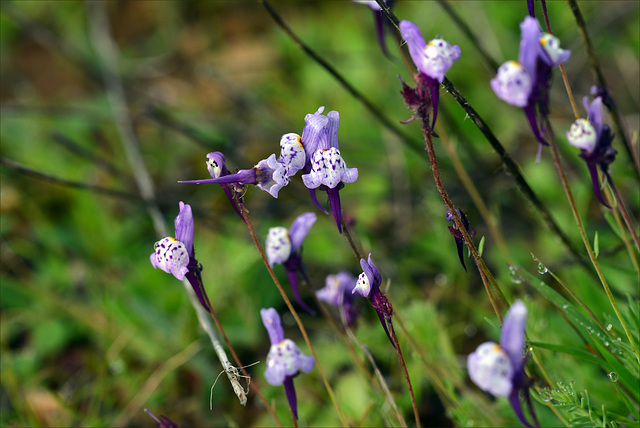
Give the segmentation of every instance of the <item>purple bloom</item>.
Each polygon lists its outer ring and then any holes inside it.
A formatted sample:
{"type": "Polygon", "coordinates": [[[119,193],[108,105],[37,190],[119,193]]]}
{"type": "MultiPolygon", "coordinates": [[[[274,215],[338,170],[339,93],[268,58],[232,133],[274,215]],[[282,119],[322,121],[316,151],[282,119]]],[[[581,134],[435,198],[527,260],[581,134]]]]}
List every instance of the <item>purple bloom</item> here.
{"type": "Polygon", "coordinates": [[[359,275],[356,285],[352,290],[352,294],[357,292],[363,297],[369,299],[376,312],[386,334],[395,349],[394,343],[389,332],[388,324],[390,324],[393,313],[391,304],[380,289],[382,278],[380,272],[369,254],[367,261],[363,258],[359,261],[364,272],[359,275]]]}
{"type": "Polygon", "coordinates": [[[320,107],[316,113],[305,115],[305,125],[301,139],[306,155],[306,160],[304,169],[303,182],[310,191],[311,198],[315,205],[323,211],[328,212],[318,203],[315,193],[316,188],[327,192],[331,209],[339,231],[341,233],[341,223],[342,217],[339,190],[343,188],[345,183],[354,183],[358,177],[358,168],[348,168],[340,153],[338,139],[339,113],[335,111],[331,111],[325,116],[321,114],[325,107],[320,107]]]}
{"type": "Polygon", "coordinates": [[[274,227],[270,228],[267,237],[265,247],[268,260],[271,267],[275,263],[284,265],[296,302],[308,312],[313,314],[313,312],[302,300],[299,294],[298,273],[305,276],[303,267],[301,254],[299,250],[310,229],[317,219],[316,214],[309,212],[297,217],[293,222],[289,230],[283,227],[274,227]]]}
{"type": "Polygon", "coordinates": [[[589,105],[589,97],[584,97],[583,101],[588,119],[579,119],[574,122],[566,135],[568,143],[582,150],[580,155],[586,162],[591,176],[593,188],[597,198],[605,207],[612,208],[603,200],[598,180],[597,167],[598,165],[606,176],[608,173],[608,165],[614,161],[617,151],[612,147],[612,143],[614,136],[608,125],[603,125],[603,113],[602,106],[603,102],[601,97],[597,96],[589,105]]]}
{"type": "MultiPolygon", "coordinates": [[[[463,268],[467,271],[464,259],[464,242],[463,235],[454,222],[453,226],[448,226],[450,232],[453,236],[456,242],[458,255],[463,268]]],[[[457,212],[467,232],[472,238],[475,234],[475,230],[470,231],[470,227],[469,222],[466,216],[462,210],[458,209],[457,212]]],[[[449,209],[446,214],[446,221],[454,221],[453,217],[449,209]]]]}
{"type": "MultiPolygon", "coordinates": [[[[384,40],[385,28],[388,22],[385,18],[381,8],[376,1],[364,0],[352,0],[356,3],[367,5],[374,13],[375,22],[377,31],[377,35],[378,41],[383,52],[389,58],[389,54],[384,40]]],[[[390,0],[385,0],[384,3],[388,5],[390,9],[392,8],[394,1],[390,0]]]]}
{"type": "Polygon", "coordinates": [[[549,93],[553,68],[569,59],[571,52],[560,47],[559,40],[552,35],[542,32],[537,20],[531,16],[527,16],[520,25],[521,31],[521,38],[518,61],[509,61],[503,64],[498,70],[497,76],[491,80],[491,87],[499,98],[515,106],[524,108],[527,117],[533,132],[540,145],[538,156],[542,145],[548,145],[544,138],[544,130],[538,123],[539,116],[549,114],[549,93]]]}
{"type": "Polygon", "coordinates": [[[344,309],[347,325],[351,326],[355,324],[358,313],[353,301],[353,294],[349,292],[353,288],[356,283],[356,279],[350,273],[342,271],[336,275],[328,275],[325,282],[325,287],[316,291],[317,298],[331,305],[344,309]]]}
{"type": "Polygon", "coordinates": [[[178,424],[169,419],[168,417],[164,415],[160,415],[160,417],[159,418],[155,416],[152,412],[145,408],[145,412],[151,416],[158,424],[158,428],[179,428],[178,424]]]}
{"type": "Polygon", "coordinates": [[[159,268],[164,271],[173,275],[180,281],[187,279],[193,288],[202,306],[209,312],[208,299],[204,290],[200,273],[201,269],[194,255],[193,238],[194,240],[194,222],[192,212],[190,205],[179,202],[180,211],[174,222],[175,230],[175,237],[166,237],[154,244],[155,251],[150,256],[150,262],[154,268],[159,268]]]}
{"type": "Polygon", "coordinates": [[[297,402],[295,390],[293,383],[293,378],[302,372],[307,373],[311,371],[315,364],[314,358],[303,354],[292,340],[285,338],[279,315],[274,308],[261,309],[261,315],[263,323],[270,337],[271,346],[267,358],[265,376],[268,383],[274,386],[284,384],[286,395],[291,409],[297,420],[298,417],[297,410],[297,402]]]}
{"type": "Polygon", "coordinates": [[[417,26],[413,22],[402,20],[399,26],[402,37],[406,41],[410,55],[418,71],[414,78],[418,86],[416,90],[411,88],[403,83],[403,94],[406,104],[415,111],[422,105],[431,107],[433,118],[431,126],[432,131],[437,118],[439,95],[439,85],[443,82],[446,73],[462,54],[459,46],[451,44],[440,38],[436,38],[426,43],[417,26]]]}
{"type": "Polygon", "coordinates": [[[511,307],[507,313],[501,330],[500,345],[493,342],[486,342],[482,344],[472,353],[467,358],[469,377],[479,388],[496,396],[509,398],[511,404],[516,414],[525,426],[531,426],[523,415],[518,395],[521,390],[526,395],[528,391],[524,369],[526,359],[523,353],[525,342],[525,326],[527,315],[527,310],[524,304],[518,300],[511,307]]]}

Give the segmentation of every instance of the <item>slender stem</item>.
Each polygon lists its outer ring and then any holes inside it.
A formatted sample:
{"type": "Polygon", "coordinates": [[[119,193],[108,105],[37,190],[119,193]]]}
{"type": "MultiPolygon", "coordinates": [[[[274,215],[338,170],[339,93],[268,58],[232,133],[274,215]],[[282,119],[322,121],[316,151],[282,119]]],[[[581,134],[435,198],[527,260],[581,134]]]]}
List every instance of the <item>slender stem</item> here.
{"type": "Polygon", "coordinates": [[[406,382],[408,386],[413,409],[417,427],[421,427],[421,421],[420,423],[419,413],[415,399],[414,393],[404,358],[402,353],[401,348],[392,323],[391,319],[389,319],[387,324],[397,352],[406,382]]]}
{"type": "Polygon", "coordinates": [[[624,121],[624,117],[619,111],[614,99],[610,95],[607,90],[607,85],[592,43],[587,30],[586,23],[576,0],[567,0],[570,8],[574,15],[577,25],[578,31],[583,41],[591,67],[594,73],[599,86],[604,89],[607,95],[603,101],[608,108],[614,121],[628,155],[632,162],[636,170],[636,174],[640,177],[640,160],[631,143],[628,128],[624,121]]]}
{"type": "Polygon", "coordinates": [[[567,179],[563,168],[560,159],[551,124],[547,116],[544,117],[548,134],[549,141],[554,160],[554,163],[563,187],[581,237],[590,259],[603,286],[604,290],[617,317],[620,322],[638,361],[640,364],[640,352],[630,331],[625,321],[620,312],[606,280],[603,274],[585,231],[583,224],[578,211],[567,179]]]}
{"type": "MultiPolygon", "coordinates": [[[[619,214],[615,208],[611,213],[618,227],[623,244],[622,244],[626,249],[628,253],[637,275],[640,275],[640,267],[634,248],[629,241],[626,231],[619,214]]],[[[610,187],[606,187],[609,196],[609,200],[615,200],[610,187]]],[[[600,257],[602,257],[602,253],[601,251],[600,257]]]]}
{"type": "Polygon", "coordinates": [[[339,407],[333,390],[326,377],[319,360],[310,340],[305,328],[296,311],[281,285],[269,263],[265,253],[257,237],[244,203],[239,203],[241,213],[256,247],[272,279],[295,320],[304,339],[308,347],[316,362],[316,366],[332,402],[337,412],[343,426],[347,426],[347,422],[339,407]]]}
{"type": "Polygon", "coordinates": [[[514,263],[513,259],[507,246],[504,237],[493,216],[485,204],[483,199],[460,159],[448,136],[446,129],[437,122],[436,128],[445,149],[450,158],[459,178],[462,182],[488,227],[497,245],[507,262],[514,263]]]}
{"type": "Polygon", "coordinates": [[[612,178],[609,172],[606,172],[605,175],[608,182],[612,190],[616,200],[617,207],[620,212],[636,246],[636,248],[640,253],[640,240],[637,233],[634,225],[636,224],[631,217],[627,209],[624,201],[622,197],[614,183],[612,178]]]}

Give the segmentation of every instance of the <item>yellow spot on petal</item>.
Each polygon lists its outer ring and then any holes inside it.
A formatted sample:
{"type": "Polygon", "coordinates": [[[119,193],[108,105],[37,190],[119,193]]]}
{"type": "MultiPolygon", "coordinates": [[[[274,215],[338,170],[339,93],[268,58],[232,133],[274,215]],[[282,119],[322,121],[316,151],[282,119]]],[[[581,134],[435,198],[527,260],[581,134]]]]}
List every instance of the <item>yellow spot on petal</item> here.
{"type": "Polygon", "coordinates": [[[541,45],[544,47],[545,46],[547,42],[545,38],[543,37],[542,36],[539,40],[541,45]]]}
{"type": "Polygon", "coordinates": [[[496,344],[495,346],[494,344],[493,351],[495,352],[499,352],[501,349],[500,345],[496,344]]]}

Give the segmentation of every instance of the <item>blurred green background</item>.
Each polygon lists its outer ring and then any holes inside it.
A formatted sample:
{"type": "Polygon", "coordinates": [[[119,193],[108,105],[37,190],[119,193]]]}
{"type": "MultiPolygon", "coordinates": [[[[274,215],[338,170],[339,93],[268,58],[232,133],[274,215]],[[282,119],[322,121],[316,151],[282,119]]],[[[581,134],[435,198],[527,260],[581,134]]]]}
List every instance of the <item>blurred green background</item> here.
{"type": "MultiPolygon", "coordinates": [[[[466,379],[465,356],[486,339],[497,340],[497,322],[471,259],[467,259],[468,274],[461,268],[424,152],[407,147],[280,30],[259,3],[244,1],[196,1],[174,2],[123,1],[105,3],[111,32],[119,51],[117,62],[133,128],[170,231],[181,200],[193,206],[196,227],[195,246],[207,292],[227,334],[245,364],[263,362],[250,368],[252,381],[275,406],[283,423],[290,422],[283,389],[269,386],[262,377],[269,341],[259,316],[260,308],[273,306],[282,314],[286,334],[307,351],[242,222],[236,216],[218,185],[177,185],[178,180],[206,178],[205,155],[211,151],[224,151],[229,169],[248,168],[277,150],[281,134],[302,132],[304,116],[322,106],[340,112],[340,149],[348,166],[359,168],[359,180],[341,191],[343,208],[366,252],[371,252],[386,281],[397,314],[424,352],[405,350],[424,424],[435,426],[465,424],[486,412],[497,423],[518,424],[504,399],[486,409],[487,398],[466,379]],[[438,369],[466,412],[468,420],[443,403],[421,361],[438,369]]],[[[186,426],[261,426],[275,423],[252,394],[246,409],[239,405],[223,375],[213,391],[213,410],[209,411],[209,391],[221,368],[179,281],[148,263],[157,237],[142,199],[107,196],[42,180],[3,164],[1,171],[1,362],[0,423],[4,426],[154,426],[144,407],[186,426]]],[[[0,15],[1,155],[33,170],[72,181],[138,195],[104,85],[86,2],[3,1],[0,15]]],[[[442,90],[439,121],[506,238],[512,262],[536,273],[531,252],[568,282],[598,316],[612,311],[592,273],[576,264],[519,191],[486,140],[451,97],[442,90]]],[[[406,82],[412,81],[400,58],[394,36],[386,37],[392,59],[385,58],[377,42],[372,11],[349,1],[286,2],[272,4],[297,34],[396,123],[413,114],[403,106],[397,74],[406,82]]],[[[522,169],[525,177],[578,249],[583,249],[548,150],[535,165],[536,144],[522,111],[497,99],[488,85],[494,75],[466,37],[435,1],[398,2],[394,10],[399,18],[415,21],[427,39],[439,34],[462,49],[462,57],[447,74],[492,129],[522,169]]],[[[598,1],[580,4],[610,89],[636,138],[639,126],[639,2],[598,1]]],[[[574,119],[559,73],[554,82],[551,117],[573,190],[591,240],[597,231],[603,268],[618,298],[629,292],[637,298],[638,279],[626,253],[593,193],[585,164],[562,137],[574,119]]],[[[486,235],[485,259],[509,297],[524,299],[530,311],[528,329],[531,340],[580,346],[580,340],[554,308],[527,286],[510,282],[507,265],[441,144],[436,143],[445,186],[457,205],[465,210],[479,238],[486,235]]],[[[353,367],[352,359],[325,320],[302,314],[317,353],[351,423],[372,426],[389,424],[389,411],[379,393],[353,367]]],[[[452,2],[451,7],[465,20],[498,63],[518,57],[519,24],[526,13],[526,2],[452,2]]],[[[320,214],[304,245],[304,259],[314,290],[323,287],[325,276],[345,269],[357,276],[361,269],[329,217],[320,214]]],[[[315,210],[300,179],[296,179],[275,198],[252,187],[245,196],[257,233],[264,239],[270,226],[289,226],[297,214],[315,210]]],[[[563,46],[573,51],[566,70],[583,115],[581,100],[595,82],[570,10],[565,2],[548,2],[551,23],[563,46]]],[[[363,301],[356,336],[369,346],[406,418],[412,421],[410,404],[395,357],[370,306],[363,301]]],[[[592,400],[623,412],[612,385],[601,384],[601,371],[543,350],[554,378],[590,389],[592,400]]],[[[296,379],[301,425],[339,425],[316,370],[296,379]]],[[[637,219],[639,191],[628,156],[616,140],[619,155],[611,170],[637,219]]],[[[419,124],[401,125],[405,133],[420,142],[419,124]]],[[[542,422],[557,423],[550,412],[540,406],[542,422]]],[[[276,273],[286,285],[284,270],[277,265],[276,273]]],[[[304,289],[301,294],[312,305],[311,291],[304,289]]]]}

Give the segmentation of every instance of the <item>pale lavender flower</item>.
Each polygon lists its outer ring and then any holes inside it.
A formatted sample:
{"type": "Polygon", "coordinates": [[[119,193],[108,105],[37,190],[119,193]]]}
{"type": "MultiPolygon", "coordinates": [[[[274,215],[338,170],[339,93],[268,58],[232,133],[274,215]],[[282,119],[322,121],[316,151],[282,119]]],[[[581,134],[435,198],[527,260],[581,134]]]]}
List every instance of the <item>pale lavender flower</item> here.
{"type": "Polygon", "coordinates": [[[575,121],[566,135],[568,142],[575,147],[581,149],[580,157],[584,159],[588,167],[596,197],[605,207],[612,208],[605,202],[601,193],[598,178],[597,167],[599,166],[604,174],[608,175],[608,165],[614,161],[617,151],[612,147],[612,143],[614,136],[609,126],[603,124],[603,102],[601,97],[597,96],[589,105],[589,97],[584,97],[583,102],[586,111],[588,119],[581,118],[575,121]]]}
{"type": "Polygon", "coordinates": [[[353,295],[350,291],[354,288],[357,279],[347,272],[343,271],[335,275],[328,275],[325,281],[325,287],[316,291],[317,298],[331,305],[339,308],[343,308],[347,324],[351,326],[355,323],[358,313],[353,301],[353,295]]]}
{"type": "Polygon", "coordinates": [[[524,416],[518,395],[522,391],[525,395],[529,393],[524,370],[526,359],[524,355],[525,335],[525,326],[527,315],[527,308],[519,299],[511,307],[507,313],[501,330],[500,345],[493,342],[486,342],[480,345],[474,352],[469,355],[467,360],[469,376],[474,383],[481,389],[499,397],[508,397],[511,404],[516,414],[525,426],[531,426],[524,416]]]}
{"type": "Polygon", "coordinates": [[[306,163],[304,169],[303,182],[310,191],[311,198],[315,205],[326,213],[327,211],[318,203],[315,193],[316,188],[327,192],[332,212],[340,234],[342,230],[341,226],[342,218],[339,190],[343,188],[345,183],[354,183],[358,177],[358,168],[348,168],[340,153],[338,139],[339,113],[335,111],[331,111],[325,116],[321,114],[325,107],[320,107],[316,113],[306,115],[305,120],[306,124],[301,139],[306,155],[306,163]]]}
{"type": "Polygon", "coordinates": [[[174,222],[175,232],[175,237],[166,237],[155,243],[154,247],[155,251],[150,256],[150,262],[154,268],[159,268],[164,271],[173,275],[180,281],[187,279],[191,285],[202,306],[208,311],[210,311],[200,273],[201,269],[198,262],[195,257],[193,244],[194,236],[194,223],[191,206],[180,201],[179,205],[180,211],[174,222]]]}
{"type": "Polygon", "coordinates": [[[301,307],[310,313],[314,313],[302,300],[299,293],[298,272],[305,277],[300,249],[304,240],[317,218],[315,213],[307,212],[297,217],[293,222],[289,230],[283,227],[274,227],[270,228],[267,236],[265,247],[266,254],[270,265],[273,266],[275,263],[284,265],[295,299],[301,307]]]}
{"type": "Polygon", "coordinates": [[[518,61],[509,61],[500,66],[496,77],[490,81],[491,87],[499,98],[512,105],[523,108],[534,134],[540,145],[538,153],[538,160],[540,155],[542,145],[548,145],[544,138],[545,131],[539,122],[539,116],[549,114],[549,94],[553,68],[569,59],[571,52],[561,48],[559,40],[551,34],[543,33],[536,19],[528,15],[520,25],[521,31],[521,38],[518,61]]]}
{"type": "Polygon", "coordinates": [[[272,385],[276,386],[284,384],[286,395],[291,409],[297,420],[298,419],[296,394],[292,379],[302,372],[307,373],[311,371],[315,364],[314,358],[303,354],[292,340],[285,339],[280,317],[274,308],[261,309],[261,318],[270,338],[271,346],[267,357],[265,375],[267,382],[272,385]]]}

